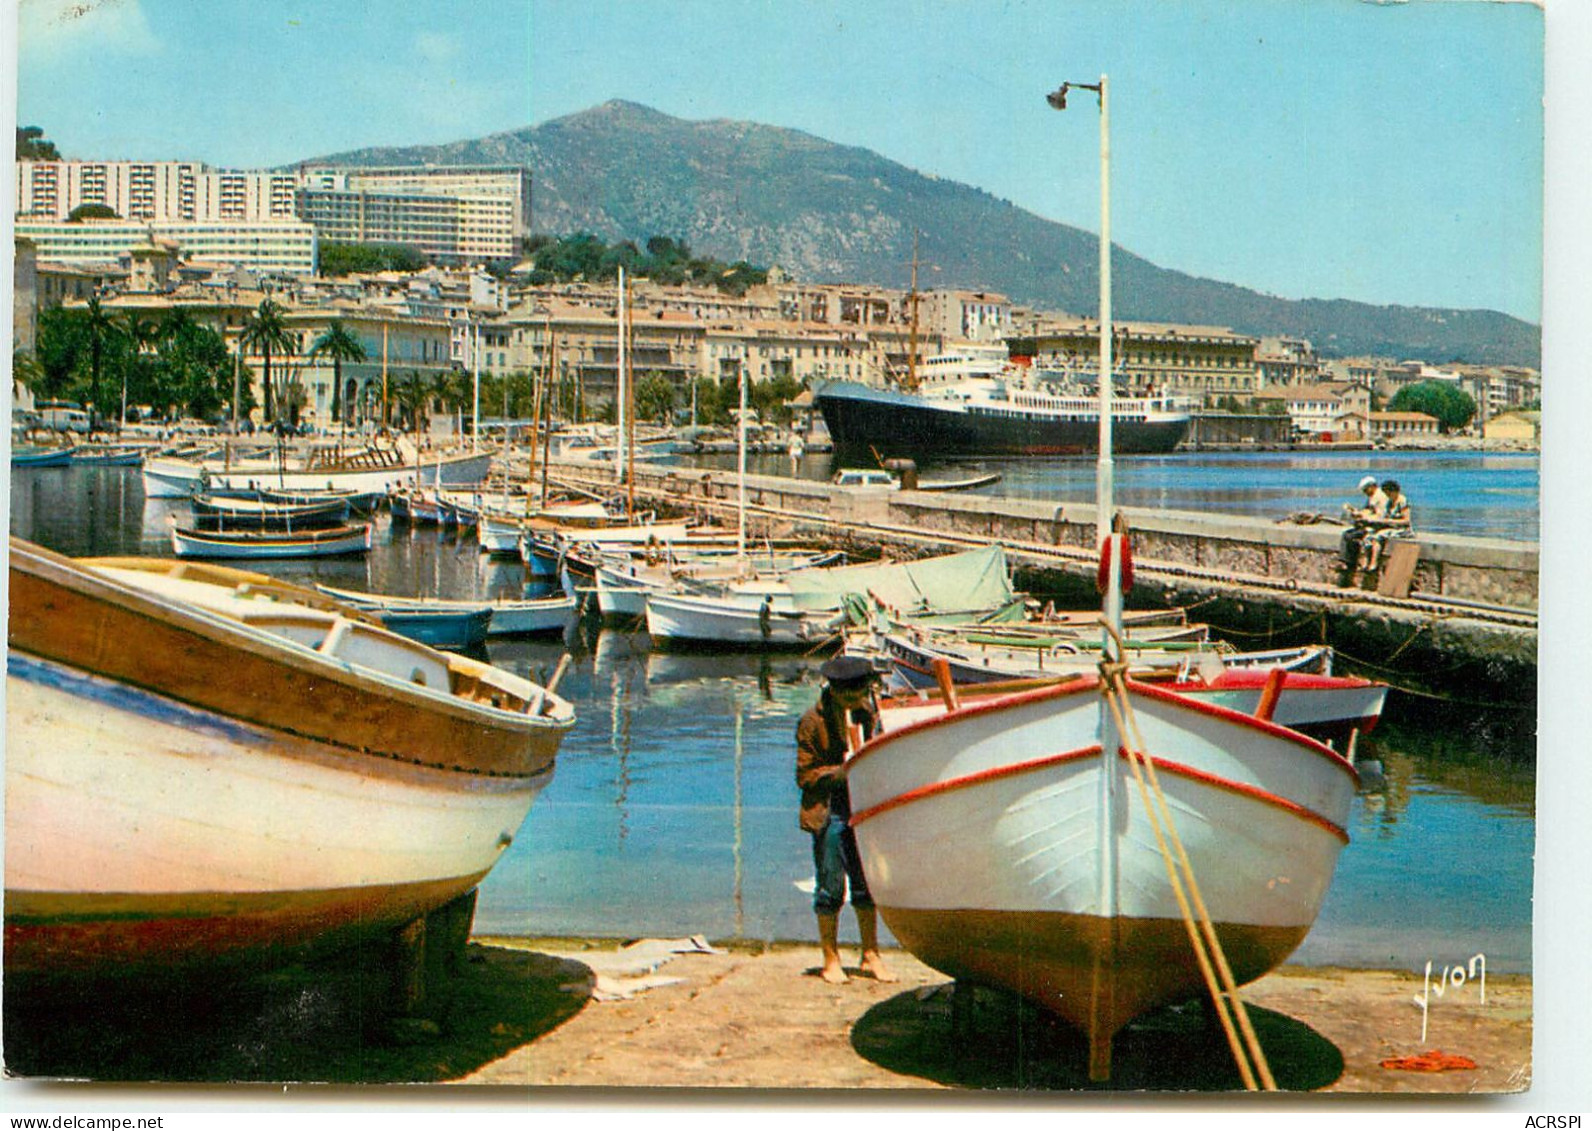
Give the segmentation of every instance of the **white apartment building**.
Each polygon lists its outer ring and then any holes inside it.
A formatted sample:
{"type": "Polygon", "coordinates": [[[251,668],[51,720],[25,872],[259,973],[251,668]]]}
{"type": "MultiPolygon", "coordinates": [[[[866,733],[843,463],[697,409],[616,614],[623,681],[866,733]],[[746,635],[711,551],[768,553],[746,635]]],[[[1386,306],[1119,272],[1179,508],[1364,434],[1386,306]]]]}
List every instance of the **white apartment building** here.
{"type": "Polygon", "coordinates": [[[17,161],[17,217],[64,221],[74,209],[87,204],[104,205],[126,220],[200,222],[294,220],[296,179],[292,173],[216,170],[196,162],[69,161],[49,162],[17,161]]]}
{"type": "Polygon", "coordinates": [[[310,225],[293,219],[248,221],[124,220],[89,220],[74,222],[18,217],[15,223],[16,235],[32,241],[41,262],[83,265],[114,262],[128,255],[132,249],[157,241],[174,242],[185,257],[241,266],[262,274],[311,274],[315,271],[317,248],[316,230],[310,225]]]}
{"type": "Polygon", "coordinates": [[[413,247],[439,262],[468,264],[518,260],[521,239],[531,231],[531,183],[529,171],[520,166],[305,167],[298,171],[297,212],[304,219],[316,225],[322,239],[339,242],[390,243],[413,247]]]}
{"type": "Polygon", "coordinates": [[[998,342],[1014,334],[1011,303],[1004,295],[984,292],[933,289],[920,292],[918,298],[920,331],[947,338],[981,342],[998,342]]]}

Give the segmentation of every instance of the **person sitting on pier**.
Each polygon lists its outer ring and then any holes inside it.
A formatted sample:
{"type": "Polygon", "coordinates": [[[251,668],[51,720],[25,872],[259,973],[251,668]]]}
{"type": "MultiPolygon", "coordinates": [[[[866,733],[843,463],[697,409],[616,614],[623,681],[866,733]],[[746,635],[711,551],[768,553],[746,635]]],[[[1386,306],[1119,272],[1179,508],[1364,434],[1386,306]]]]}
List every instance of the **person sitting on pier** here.
{"type": "Polygon", "coordinates": [[[801,790],[800,827],[812,836],[816,881],[814,900],[823,957],[820,977],[836,985],[848,981],[838,950],[838,923],[849,880],[851,902],[857,917],[862,946],[861,969],[883,983],[897,980],[882,961],[877,942],[877,915],[864,875],[854,832],[849,825],[850,805],[844,762],[850,743],[848,732],[853,723],[860,723],[864,740],[878,729],[878,714],[870,696],[875,674],[871,664],[861,657],[841,655],[826,662],[819,671],[827,683],[817,704],[802,717],[797,728],[796,781],[801,790]]]}
{"type": "Polygon", "coordinates": [[[1384,514],[1369,532],[1364,541],[1366,560],[1365,568],[1369,570],[1376,569],[1388,539],[1409,534],[1412,528],[1409,498],[1403,494],[1397,480],[1388,479],[1380,486],[1388,502],[1384,514]]]}
{"type": "Polygon", "coordinates": [[[1388,502],[1387,496],[1378,485],[1374,476],[1366,475],[1359,481],[1359,488],[1366,496],[1366,506],[1357,509],[1350,504],[1344,506],[1345,517],[1351,520],[1351,524],[1344,532],[1342,539],[1342,549],[1344,568],[1350,571],[1360,567],[1366,538],[1386,514],[1388,502]]]}

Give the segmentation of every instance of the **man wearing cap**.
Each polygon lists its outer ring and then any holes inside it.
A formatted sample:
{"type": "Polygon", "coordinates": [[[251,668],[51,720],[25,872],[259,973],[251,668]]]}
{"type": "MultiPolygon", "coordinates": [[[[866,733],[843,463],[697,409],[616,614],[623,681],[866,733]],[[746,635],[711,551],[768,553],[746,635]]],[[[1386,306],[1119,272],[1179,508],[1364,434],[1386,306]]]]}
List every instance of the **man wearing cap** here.
{"type": "Polygon", "coordinates": [[[1344,568],[1352,573],[1359,565],[1362,544],[1374,525],[1381,523],[1387,514],[1388,498],[1378,484],[1374,476],[1366,475],[1359,481],[1359,489],[1365,494],[1367,501],[1364,508],[1356,508],[1349,504],[1344,505],[1345,516],[1353,521],[1342,536],[1342,548],[1344,568]]]}
{"type": "Polygon", "coordinates": [[[849,826],[850,806],[844,767],[850,725],[860,723],[864,739],[876,731],[879,717],[870,695],[875,676],[871,663],[859,657],[842,655],[829,660],[819,669],[826,682],[818,703],[803,716],[797,727],[796,781],[801,791],[800,827],[812,835],[816,882],[814,904],[823,955],[820,977],[836,985],[849,980],[841,964],[838,943],[839,912],[845,900],[848,879],[862,943],[861,969],[881,982],[894,982],[896,977],[884,964],[878,948],[876,912],[864,876],[853,830],[849,826]]]}

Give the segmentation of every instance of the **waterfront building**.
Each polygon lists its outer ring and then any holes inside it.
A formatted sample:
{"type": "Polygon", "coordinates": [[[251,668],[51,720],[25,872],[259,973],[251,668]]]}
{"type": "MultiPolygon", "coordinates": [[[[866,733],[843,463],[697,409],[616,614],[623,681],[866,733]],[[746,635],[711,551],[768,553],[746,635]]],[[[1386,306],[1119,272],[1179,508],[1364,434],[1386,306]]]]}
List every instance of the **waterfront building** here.
{"type": "Polygon", "coordinates": [[[1318,382],[1307,385],[1268,388],[1254,392],[1251,399],[1258,407],[1269,402],[1283,404],[1296,435],[1315,437],[1336,437],[1347,430],[1363,437],[1365,433],[1364,423],[1370,412],[1370,393],[1366,388],[1351,383],[1318,382]]]}
{"type": "Polygon", "coordinates": [[[24,238],[15,238],[14,245],[12,298],[13,310],[13,332],[12,349],[31,353],[34,348],[38,313],[40,309],[38,290],[38,268],[36,248],[31,241],[24,238]]]}
{"type": "Polygon", "coordinates": [[[918,330],[940,338],[979,342],[996,342],[1004,340],[1014,332],[1012,305],[1005,295],[980,291],[929,289],[918,294],[918,330]]]}
{"type": "Polygon", "coordinates": [[[17,217],[16,234],[33,242],[39,260],[83,266],[113,263],[129,254],[134,247],[147,246],[152,240],[173,242],[184,256],[241,265],[261,273],[310,275],[315,269],[317,244],[314,228],[297,220],[244,221],[132,220],[84,220],[75,222],[17,217]]]}
{"type": "MultiPolygon", "coordinates": [[[[1132,395],[1179,394],[1213,402],[1223,396],[1249,396],[1260,386],[1255,357],[1259,339],[1224,328],[1136,322],[1115,322],[1114,327],[1117,337],[1114,352],[1118,385],[1132,395]]],[[[1093,382],[1099,371],[1099,323],[1086,319],[1047,321],[1031,336],[1015,336],[1007,340],[1013,355],[1030,357],[1037,368],[1062,372],[1093,382]]]]}
{"type": "Polygon", "coordinates": [[[1422,412],[1396,411],[1374,411],[1369,414],[1372,438],[1378,440],[1436,436],[1440,431],[1440,423],[1436,418],[1422,412]]]}
{"type": "Polygon", "coordinates": [[[1283,337],[1262,337],[1256,349],[1255,360],[1259,388],[1277,385],[1289,385],[1318,380],[1323,376],[1321,360],[1317,356],[1311,343],[1306,339],[1283,337]]]}
{"type": "Polygon", "coordinates": [[[1488,441],[1501,442],[1533,447],[1541,445],[1541,411],[1516,411],[1503,413],[1488,420],[1483,429],[1484,438],[1488,441]]]}
{"type": "Polygon", "coordinates": [[[299,169],[295,208],[299,217],[314,224],[322,239],[340,242],[397,244],[410,247],[443,264],[517,263],[523,238],[530,234],[532,197],[530,172],[522,166],[459,166],[377,167],[304,166],[299,169]]]}

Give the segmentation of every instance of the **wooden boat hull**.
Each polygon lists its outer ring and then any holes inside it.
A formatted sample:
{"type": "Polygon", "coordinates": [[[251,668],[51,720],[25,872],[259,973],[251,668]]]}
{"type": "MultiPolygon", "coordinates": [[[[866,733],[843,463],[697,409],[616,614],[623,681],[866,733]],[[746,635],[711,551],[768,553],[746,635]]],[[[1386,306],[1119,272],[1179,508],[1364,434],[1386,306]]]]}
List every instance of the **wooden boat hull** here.
{"type": "Polygon", "coordinates": [[[530,635],[564,630],[577,608],[575,596],[567,594],[538,598],[485,600],[480,601],[390,596],[352,591],[319,584],[318,591],[356,608],[381,613],[385,622],[388,615],[443,613],[483,618],[486,626],[478,639],[470,640],[471,644],[483,642],[487,635],[530,635]]]}
{"type": "Polygon", "coordinates": [[[811,614],[770,610],[765,616],[760,609],[712,599],[673,594],[652,593],[647,596],[646,617],[648,632],[656,644],[693,644],[750,649],[805,649],[812,648],[835,636],[834,614],[811,614]]]}
{"type": "Polygon", "coordinates": [[[27,468],[47,468],[68,466],[74,462],[76,448],[13,448],[11,455],[11,465],[14,469],[27,468]]]}
{"type": "Polygon", "coordinates": [[[96,975],[142,963],[163,967],[278,956],[378,935],[467,893],[501,856],[551,775],[557,747],[574,720],[568,706],[505,672],[430,651],[329,613],[228,596],[237,606],[260,610],[236,617],[172,598],[184,569],[234,575],[265,586],[271,579],[211,567],[150,563],[81,565],[12,541],[6,732],[5,974],[9,978],[96,975]],[[171,571],[135,587],[125,579],[153,565],[171,571]]]}
{"type": "Polygon", "coordinates": [[[376,614],[385,627],[411,639],[439,648],[477,648],[486,641],[492,616],[491,609],[432,609],[395,606],[375,609],[376,614]]]}
{"type": "Polygon", "coordinates": [[[414,485],[462,485],[480,482],[487,476],[492,453],[484,452],[410,464],[355,470],[278,470],[273,467],[229,472],[218,465],[175,459],[151,459],[144,462],[143,481],[145,497],[181,497],[198,493],[206,483],[210,488],[239,489],[262,487],[283,491],[349,490],[359,494],[384,493],[393,488],[414,485]]]}
{"type": "MultiPolygon", "coordinates": [[[[1203,986],[1146,810],[1113,730],[1107,733],[1113,756],[1103,757],[1098,680],[1086,679],[921,720],[872,740],[847,764],[853,820],[872,894],[893,934],[922,960],[948,974],[1014,989],[1084,1030],[1098,1050],[1123,1023],[1147,1009],[1198,995],[1203,986]]],[[[1285,729],[1141,684],[1130,685],[1134,710],[1204,898],[1240,982],[1251,980],[1282,961],[1307,934],[1321,906],[1342,848],[1356,780],[1352,767],[1330,750],[1285,729]]]]}
{"type": "Polygon", "coordinates": [[[367,553],[373,544],[372,524],[365,524],[285,534],[266,532],[250,534],[232,534],[176,528],[172,531],[173,550],[177,557],[219,559],[258,559],[324,557],[367,553]]]}

